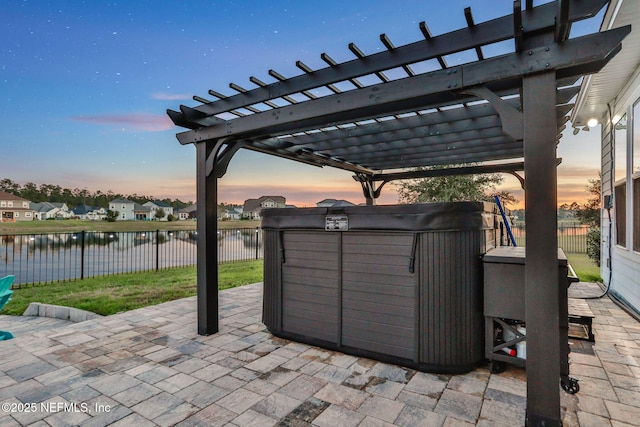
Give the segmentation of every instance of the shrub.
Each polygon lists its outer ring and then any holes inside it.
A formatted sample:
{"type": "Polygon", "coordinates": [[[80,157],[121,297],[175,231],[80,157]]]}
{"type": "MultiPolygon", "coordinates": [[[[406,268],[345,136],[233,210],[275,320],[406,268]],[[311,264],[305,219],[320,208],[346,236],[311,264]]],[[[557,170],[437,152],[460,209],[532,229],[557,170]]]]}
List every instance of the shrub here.
{"type": "Polygon", "coordinates": [[[600,227],[591,227],[587,234],[587,254],[590,259],[598,266],[600,266],[601,256],[601,232],[600,227]]]}

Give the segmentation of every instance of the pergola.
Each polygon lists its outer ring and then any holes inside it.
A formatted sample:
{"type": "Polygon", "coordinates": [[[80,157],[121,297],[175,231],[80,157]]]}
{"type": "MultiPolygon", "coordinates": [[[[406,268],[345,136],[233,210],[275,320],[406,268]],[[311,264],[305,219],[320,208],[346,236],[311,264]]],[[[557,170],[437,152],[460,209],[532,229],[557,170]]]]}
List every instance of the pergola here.
{"type": "Polygon", "coordinates": [[[193,96],[200,105],[166,111],[176,125],[189,129],[176,135],[181,144],[196,144],[198,255],[198,333],[206,335],[218,332],[217,203],[217,179],[223,176],[233,155],[242,148],[322,167],[329,166],[353,172],[355,180],[361,184],[368,204],[374,204],[385,182],[438,174],[513,173],[520,177],[525,189],[527,248],[525,263],[525,299],[527,331],[527,425],[561,425],[560,408],[559,278],[557,272],[557,207],[556,147],[572,106],[571,101],[580,89],[576,84],[583,75],[598,72],[619,49],[630,27],[570,38],[571,23],[595,16],[610,0],[560,0],[535,7],[532,0],[515,0],[512,14],[486,22],[475,23],[470,8],[464,9],[467,27],[434,37],[424,22],[419,23],[424,39],[398,47],[384,33],[379,37],[386,50],[368,56],[353,43],[348,46],[355,59],[339,63],[325,53],[320,56],[327,66],[316,71],[298,60],[300,74],[289,78],[269,69],[270,83],[251,76],[252,89],[230,84],[236,94],[229,97],[210,89],[208,98],[193,96]],[[510,40],[511,52],[485,59],[486,46],[510,40]],[[446,56],[468,51],[473,52],[477,60],[454,66],[447,64],[446,56]],[[414,167],[470,163],[464,166],[415,172],[414,167]],[[516,173],[523,171],[526,180],[516,173]]]}

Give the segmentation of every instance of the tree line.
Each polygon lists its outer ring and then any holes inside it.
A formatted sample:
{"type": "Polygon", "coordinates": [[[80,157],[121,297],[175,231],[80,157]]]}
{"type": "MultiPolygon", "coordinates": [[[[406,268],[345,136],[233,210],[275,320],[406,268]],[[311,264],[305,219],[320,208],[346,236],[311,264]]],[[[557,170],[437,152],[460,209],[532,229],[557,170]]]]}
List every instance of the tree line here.
{"type": "MultiPolygon", "coordinates": [[[[118,198],[125,198],[134,202],[142,204],[151,200],[159,200],[157,197],[134,194],[127,195],[114,192],[110,190],[103,192],[99,190],[94,192],[84,189],[76,189],[63,188],[59,185],[45,184],[37,185],[31,182],[22,185],[4,177],[0,182],[0,191],[4,191],[35,203],[45,202],[60,203],[66,203],[69,208],[81,205],[88,205],[94,207],[99,207],[108,208],[109,201],[118,198]]],[[[165,198],[160,200],[177,209],[181,209],[194,203],[192,201],[184,202],[178,199],[165,198]]]]}

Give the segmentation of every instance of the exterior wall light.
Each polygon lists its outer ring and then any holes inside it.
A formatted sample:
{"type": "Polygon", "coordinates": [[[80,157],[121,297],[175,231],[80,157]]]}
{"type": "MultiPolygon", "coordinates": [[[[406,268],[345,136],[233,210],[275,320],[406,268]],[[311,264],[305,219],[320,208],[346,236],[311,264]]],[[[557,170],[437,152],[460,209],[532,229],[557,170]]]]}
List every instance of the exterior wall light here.
{"type": "Polygon", "coordinates": [[[594,127],[598,125],[598,120],[594,118],[592,118],[588,120],[587,125],[590,128],[594,127]]]}

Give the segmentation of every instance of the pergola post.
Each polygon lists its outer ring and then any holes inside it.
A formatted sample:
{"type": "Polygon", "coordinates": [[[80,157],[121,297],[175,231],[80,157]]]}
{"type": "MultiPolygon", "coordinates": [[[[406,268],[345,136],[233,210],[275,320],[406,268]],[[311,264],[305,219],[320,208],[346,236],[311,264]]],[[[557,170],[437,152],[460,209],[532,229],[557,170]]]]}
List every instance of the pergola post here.
{"type": "Polygon", "coordinates": [[[525,297],[525,309],[527,353],[527,415],[526,426],[560,426],[560,392],[559,287],[557,233],[557,191],[556,152],[557,130],[555,109],[556,81],[555,71],[523,77],[524,143],[525,197],[526,219],[525,297]]]}
{"type": "Polygon", "coordinates": [[[217,238],[217,175],[212,171],[208,171],[207,160],[216,147],[215,141],[207,141],[196,144],[196,187],[198,208],[197,215],[197,299],[198,334],[203,335],[215,334],[219,331],[218,310],[218,271],[217,238]]]}

